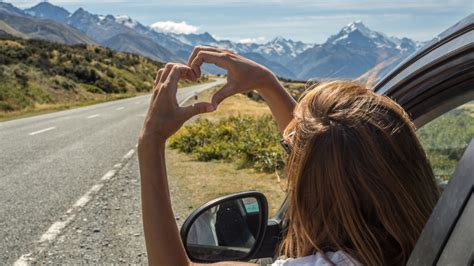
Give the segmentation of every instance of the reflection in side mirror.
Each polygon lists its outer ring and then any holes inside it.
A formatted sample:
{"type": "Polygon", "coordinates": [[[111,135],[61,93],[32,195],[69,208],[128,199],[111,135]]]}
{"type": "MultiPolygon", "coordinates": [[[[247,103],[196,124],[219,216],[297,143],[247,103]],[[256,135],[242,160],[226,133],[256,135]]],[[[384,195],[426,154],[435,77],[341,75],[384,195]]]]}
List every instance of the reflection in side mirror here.
{"type": "Polygon", "coordinates": [[[263,194],[252,191],[235,194],[217,199],[210,202],[201,207],[190,215],[183,225],[181,231],[182,239],[189,257],[194,261],[203,262],[209,262],[237,260],[247,260],[254,254],[262,242],[267,222],[267,203],[263,194]]]}

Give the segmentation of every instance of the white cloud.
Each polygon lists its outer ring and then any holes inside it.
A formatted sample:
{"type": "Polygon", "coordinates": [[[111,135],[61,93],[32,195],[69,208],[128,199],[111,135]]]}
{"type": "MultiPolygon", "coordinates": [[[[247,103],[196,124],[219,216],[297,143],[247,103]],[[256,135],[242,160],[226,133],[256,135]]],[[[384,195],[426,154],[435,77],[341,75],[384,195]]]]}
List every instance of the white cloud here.
{"type": "Polygon", "coordinates": [[[180,34],[187,34],[196,33],[199,29],[200,28],[189,24],[188,24],[184,21],[180,22],[166,21],[159,21],[149,26],[155,30],[162,32],[168,32],[180,34]]]}
{"type": "Polygon", "coordinates": [[[251,43],[255,43],[264,42],[266,39],[266,37],[265,37],[261,36],[263,37],[250,38],[246,38],[238,40],[237,42],[245,44],[251,43]]]}

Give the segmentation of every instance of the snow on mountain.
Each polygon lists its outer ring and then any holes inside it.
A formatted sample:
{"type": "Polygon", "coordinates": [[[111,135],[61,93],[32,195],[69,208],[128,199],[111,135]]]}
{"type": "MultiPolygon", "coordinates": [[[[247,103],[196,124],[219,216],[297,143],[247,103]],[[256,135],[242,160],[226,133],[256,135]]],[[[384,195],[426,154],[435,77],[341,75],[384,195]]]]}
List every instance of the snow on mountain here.
{"type": "Polygon", "coordinates": [[[114,16],[116,22],[132,29],[133,29],[138,26],[139,22],[136,21],[125,15],[120,15],[118,16],[114,16]]]}
{"type": "Polygon", "coordinates": [[[416,49],[416,43],[411,40],[407,38],[399,39],[395,37],[389,37],[382,33],[375,31],[371,30],[364,25],[361,21],[355,21],[342,28],[338,34],[332,36],[328,39],[326,43],[330,43],[334,45],[359,45],[372,46],[376,48],[397,49],[402,52],[407,51],[413,51],[413,49],[416,49]]]}
{"type": "Polygon", "coordinates": [[[347,25],[340,30],[338,34],[331,36],[324,44],[315,46],[298,55],[291,63],[294,67],[294,71],[298,79],[317,78],[330,78],[337,77],[350,79],[359,77],[382,62],[398,62],[413,52],[417,49],[416,43],[411,40],[406,38],[400,39],[393,37],[389,37],[382,33],[368,29],[360,20],[347,25]]]}

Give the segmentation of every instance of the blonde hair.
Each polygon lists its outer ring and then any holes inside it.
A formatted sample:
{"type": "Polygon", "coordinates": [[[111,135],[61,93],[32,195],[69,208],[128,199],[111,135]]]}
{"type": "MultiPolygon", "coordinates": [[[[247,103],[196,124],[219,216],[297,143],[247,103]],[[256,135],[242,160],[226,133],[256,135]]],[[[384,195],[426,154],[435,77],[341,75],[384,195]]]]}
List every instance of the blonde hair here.
{"type": "Polygon", "coordinates": [[[406,112],[396,103],[387,97],[379,95],[354,82],[346,81],[334,81],[317,85],[310,89],[294,109],[294,118],[285,131],[284,135],[295,132],[290,141],[292,150],[287,162],[288,190],[289,207],[286,216],[288,228],[280,247],[280,252],[290,257],[300,257],[322,252],[342,250],[353,258],[366,265],[398,265],[405,264],[439,196],[434,176],[425,154],[415,134],[415,128],[406,112]]]}

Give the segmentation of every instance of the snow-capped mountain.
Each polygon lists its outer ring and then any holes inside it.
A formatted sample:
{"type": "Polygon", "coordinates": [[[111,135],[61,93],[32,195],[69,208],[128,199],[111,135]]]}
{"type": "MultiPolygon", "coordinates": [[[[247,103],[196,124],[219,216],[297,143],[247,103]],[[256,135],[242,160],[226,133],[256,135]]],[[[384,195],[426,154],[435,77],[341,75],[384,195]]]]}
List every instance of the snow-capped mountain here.
{"type": "Polygon", "coordinates": [[[279,63],[284,65],[288,63],[297,56],[306,50],[314,46],[314,44],[307,44],[300,41],[295,41],[281,37],[277,37],[269,42],[263,45],[261,45],[253,51],[259,53],[269,60],[273,60],[279,63]]]}
{"type": "Polygon", "coordinates": [[[286,77],[291,77],[295,75],[284,65],[293,60],[298,55],[307,49],[313,46],[312,44],[307,44],[300,41],[294,41],[281,37],[277,37],[271,41],[263,44],[251,43],[244,43],[234,42],[227,40],[217,40],[209,33],[206,32],[201,34],[167,34],[192,48],[197,45],[204,45],[223,48],[231,50],[248,57],[261,64],[265,65],[279,75],[286,77]]]}
{"type": "MultiPolygon", "coordinates": [[[[402,39],[398,39],[393,37],[388,37],[382,33],[370,30],[362,22],[358,21],[350,24],[342,28],[338,34],[332,36],[323,44],[312,47],[297,56],[290,64],[294,65],[294,72],[299,79],[304,79],[316,77],[323,78],[339,77],[340,78],[353,78],[358,77],[382,62],[387,61],[398,62],[417,49],[416,43],[406,38],[402,39]]],[[[394,64],[386,64],[392,66],[394,64]]]]}
{"type": "MultiPolygon", "coordinates": [[[[378,73],[385,73],[403,59],[418,48],[420,44],[406,38],[389,37],[384,34],[370,29],[358,20],[344,27],[336,34],[332,36],[323,44],[310,44],[279,37],[265,43],[242,43],[217,39],[207,32],[198,34],[178,34],[162,32],[152,25],[146,26],[135,20],[125,15],[116,16],[92,14],[81,8],[72,13],[61,7],[55,6],[47,2],[43,2],[31,8],[20,10],[11,5],[5,6],[0,6],[0,12],[8,13],[21,12],[28,16],[60,22],[76,29],[83,33],[96,42],[114,49],[136,53],[161,61],[170,61],[185,62],[195,45],[206,45],[230,49],[259,63],[264,65],[281,77],[295,79],[322,78],[356,78],[377,66],[378,73]]],[[[218,71],[215,67],[205,66],[205,70],[212,72],[218,71]]]]}
{"type": "Polygon", "coordinates": [[[326,43],[330,43],[334,45],[344,45],[348,46],[352,45],[357,45],[367,47],[383,48],[388,49],[396,49],[402,52],[409,51],[413,52],[414,49],[416,49],[416,43],[411,40],[407,38],[399,39],[395,37],[389,37],[382,33],[370,30],[360,21],[356,21],[342,28],[340,32],[336,35],[331,36],[326,43]]]}

